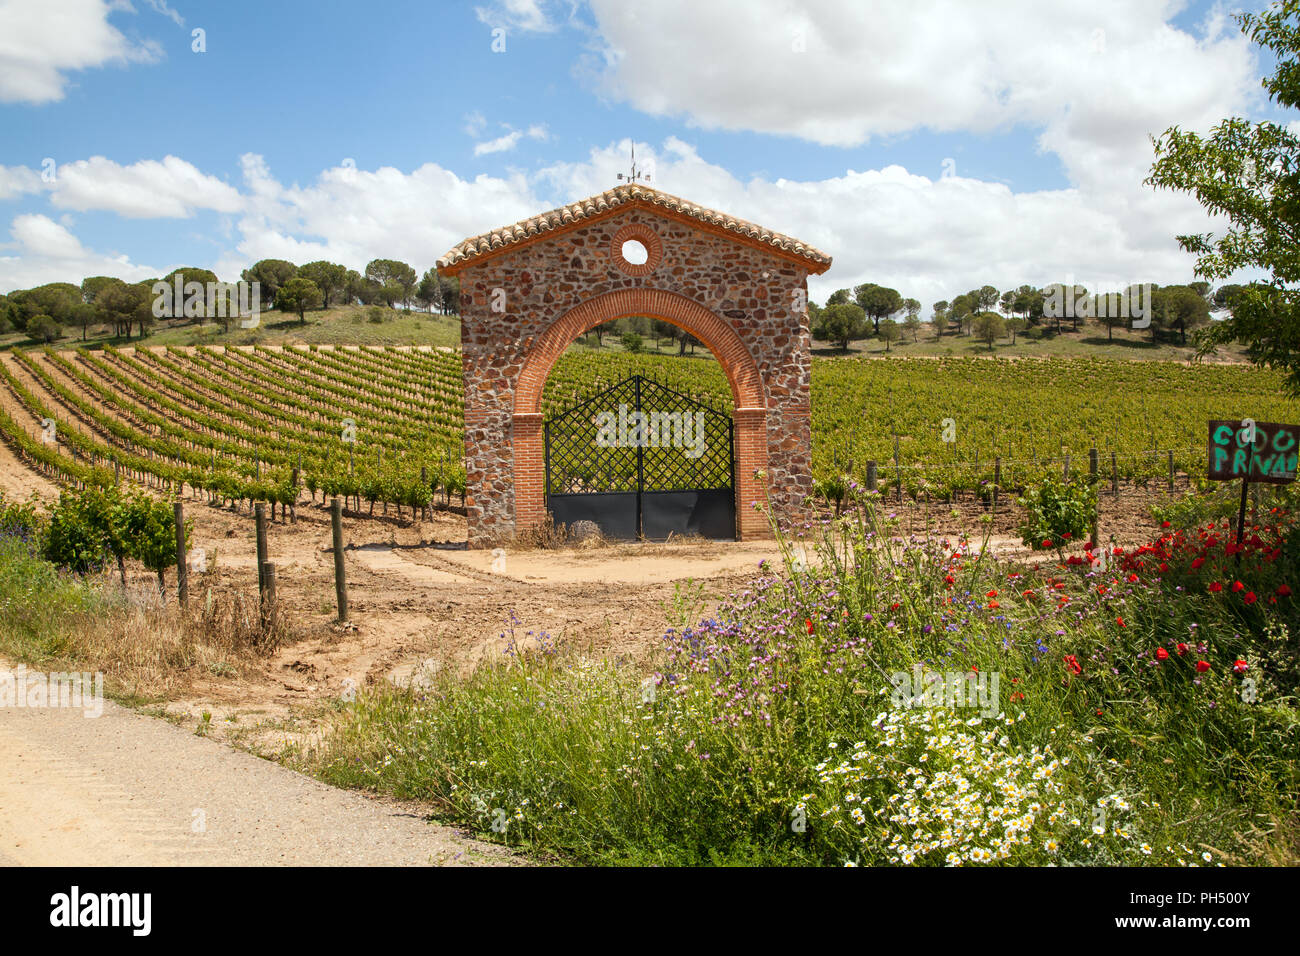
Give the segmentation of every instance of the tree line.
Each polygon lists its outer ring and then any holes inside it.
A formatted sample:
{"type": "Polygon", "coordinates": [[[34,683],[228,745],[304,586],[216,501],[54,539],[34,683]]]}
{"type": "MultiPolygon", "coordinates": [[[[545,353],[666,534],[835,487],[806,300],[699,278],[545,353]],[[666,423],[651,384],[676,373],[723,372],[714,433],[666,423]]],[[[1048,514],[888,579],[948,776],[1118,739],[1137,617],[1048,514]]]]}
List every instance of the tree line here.
{"type": "MultiPolygon", "coordinates": [[[[929,320],[935,336],[963,333],[989,345],[1006,336],[1014,344],[1017,335],[1033,329],[1061,333],[1068,321],[1071,331],[1078,331],[1080,323],[1093,322],[1106,328],[1108,341],[1117,327],[1148,330],[1153,343],[1176,332],[1185,345],[1188,331],[1210,324],[1213,313],[1229,312],[1247,286],[1228,284],[1213,290],[1208,282],[1198,281],[1183,285],[1134,284],[1119,292],[1091,293],[1084,285],[1056,283],[1040,288],[1026,284],[1003,292],[990,284],[933,304],[929,320]]],[[[821,305],[809,302],[810,326],[814,337],[847,350],[851,341],[875,337],[885,342],[886,349],[909,333],[916,342],[923,324],[920,301],[902,296],[896,289],[865,282],[850,289],[838,289],[821,305]]]]}
{"type": "MultiPolygon", "coordinates": [[[[14,330],[48,343],[61,338],[67,329],[80,328],[83,342],[92,327],[110,327],[115,338],[143,337],[159,318],[202,320],[220,320],[228,332],[237,315],[232,308],[218,308],[201,293],[169,304],[160,317],[154,287],[159,281],[173,288],[179,276],[183,289],[216,285],[221,281],[212,270],[183,266],[163,276],[132,283],[110,276],[86,277],[80,284],[57,282],[0,295],[0,334],[14,330]]],[[[390,259],[373,259],[362,272],[323,260],[300,265],[282,259],[263,259],[241,272],[241,281],[260,284],[261,306],[297,314],[304,323],[306,311],[340,305],[416,306],[446,315],[459,313],[459,281],[430,268],[421,276],[407,263],[390,259]]]]}

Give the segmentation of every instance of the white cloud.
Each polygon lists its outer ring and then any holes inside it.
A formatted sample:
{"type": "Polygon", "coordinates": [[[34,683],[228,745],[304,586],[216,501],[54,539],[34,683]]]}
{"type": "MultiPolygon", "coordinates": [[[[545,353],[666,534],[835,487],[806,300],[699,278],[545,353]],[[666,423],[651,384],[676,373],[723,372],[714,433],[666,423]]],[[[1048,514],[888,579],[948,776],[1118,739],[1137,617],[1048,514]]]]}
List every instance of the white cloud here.
{"type": "MultiPolygon", "coordinates": [[[[1002,184],[955,176],[930,178],[895,165],[813,181],[742,179],[701,157],[694,147],[672,136],[658,149],[640,145],[637,161],[655,170],[651,185],[700,204],[733,214],[806,241],[834,257],[833,267],[824,276],[810,278],[810,293],[820,302],[834,289],[868,281],[889,285],[924,302],[928,317],[930,304],[987,283],[1003,289],[1026,283],[1042,285],[1069,277],[1091,285],[1149,280],[1165,283],[1191,280],[1191,258],[1176,247],[1174,233],[1205,230],[1209,222],[1198,205],[1185,197],[1150,193],[1118,203],[1104,203],[1078,188],[1015,193],[1002,184]]],[[[625,167],[629,143],[625,141],[592,151],[586,161],[551,165],[540,173],[556,202],[571,201],[612,187],[612,174],[625,167]]]]}
{"type": "Polygon", "coordinates": [[[1221,16],[1207,16],[1202,39],[1172,27],[1167,20],[1183,6],[1182,0],[981,0],[913,0],[907,3],[815,2],[797,6],[785,0],[631,3],[620,0],[589,0],[596,24],[584,70],[603,93],[655,116],[683,117],[698,127],[796,136],[822,145],[849,146],[920,130],[990,133],[1021,125],[1043,130],[1041,148],[1060,155],[1073,181],[1103,183],[1151,159],[1145,136],[1174,124],[1205,126],[1230,112],[1258,90],[1251,45],[1221,16]]]}
{"type": "Polygon", "coordinates": [[[178,12],[168,6],[165,0],[146,0],[146,3],[156,12],[170,19],[179,26],[184,26],[184,20],[178,12]]]}
{"type": "Polygon", "coordinates": [[[40,214],[25,214],[14,217],[9,231],[14,241],[3,245],[0,250],[8,254],[0,255],[0,289],[28,288],[51,282],[65,282],[80,283],[86,276],[99,275],[117,276],[129,281],[136,281],[160,274],[150,267],[132,263],[126,255],[109,255],[89,250],[64,226],[40,214]]]}
{"type": "Polygon", "coordinates": [[[475,156],[513,150],[523,135],[522,131],[513,131],[493,140],[481,142],[475,145],[474,152],[475,156]]]}
{"type": "Polygon", "coordinates": [[[423,271],[462,238],[494,226],[524,218],[540,209],[522,173],[503,178],[482,175],[470,180],[431,162],[406,173],[387,166],[372,171],[339,166],[324,170],[314,184],[304,187],[280,185],[261,157],[251,153],[241,158],[247,197],[244,214],[235,225],[241,239],[211,266],[220,276],[233,275],[260,258],[275,257],[301,262],[324,258],[361,270],[369,260],[379,257],[400,259],[423,271]]]}
{"type": "Polygon", "coordinates": [[[121,7],[99,0],[0,0],[0,102],[46,103],[63,99],[68,78],[65,73],[113,64],[156,61],[162,55],[159,46],[151,41],[131,42],[108,21],[108,15],[121,7]]]}
{"type": "Polygon", "coordinates": [[[543,9],[544,3],[539,0],[500,0],[489,7],[476,7],[475,12],[479,20],[490,27],[525,32],[549,32],[555,29],[555,24],[543,9]]]}
{"type": "Polygon", "coordinates": [[[526,136],[531,139],[538,140],[546,140],[548,136],[547,127],[543,124],[533,124],[526,131],[514,130],[507,126],[509,132],[493,140],[477,143],[474,149],[474,155],[478,156],[513,150],[522,138],[526,136]]]}
{"type": "Polygon", "coordinates": [[[23,194],[37,192],[42,188],[39,173],[25,166],[6,167],[0,164],[0,200],[4,200],[14,198],[23,194]]]}
{"type": "Polygon", "coordinates": [[[202,173],[189,162],[170,155],[161,160],[145,160],[124,166],[100,156],[59,165],[51,197],[53,206],[78,210],[109,210],[128,218],[187,218],[196,210],[209,209],[221,212],[238,212],[244,201],[238,190],[215,177],[202,173]]]}

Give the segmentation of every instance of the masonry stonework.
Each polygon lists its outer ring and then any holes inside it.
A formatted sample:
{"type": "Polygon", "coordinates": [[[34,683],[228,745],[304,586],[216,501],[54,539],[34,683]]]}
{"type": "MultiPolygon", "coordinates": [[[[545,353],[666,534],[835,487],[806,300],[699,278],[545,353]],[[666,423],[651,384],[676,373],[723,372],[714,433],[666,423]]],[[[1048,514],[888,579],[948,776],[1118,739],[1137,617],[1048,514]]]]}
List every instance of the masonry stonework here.
{"type": "Polygon", "coordinates": [[[482,255],[446,256],[439,269],[460,277],[469,546],[488,547],[545,520],[541,393],[553,364],[572,341],[595,325],[624,316],[641,315],[669,321],[693,334],[715,354],[726,372],[735,402],[738,537],[747,539],[770,534],[767,517],[754,507],[768,499],[778,522],[796,521],[811,490],[809,396],[810,355],[806,278],[830,264],[786,252],[677,214],[658,203],[629,201],[626,195],[606,213],[563,224],[532,240],[508,244],[482,255]],[[650,250],[649,267],[630,265],[618,253],[624,238],[635,238],[650,250]]]}

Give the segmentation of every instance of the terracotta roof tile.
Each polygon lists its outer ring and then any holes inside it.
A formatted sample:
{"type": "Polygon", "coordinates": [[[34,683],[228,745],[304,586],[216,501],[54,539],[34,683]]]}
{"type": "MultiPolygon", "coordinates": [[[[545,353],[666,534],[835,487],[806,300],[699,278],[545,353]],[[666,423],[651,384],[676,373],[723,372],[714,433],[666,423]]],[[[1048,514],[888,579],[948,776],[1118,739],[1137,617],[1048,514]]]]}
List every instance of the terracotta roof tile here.
{"type": "Polygon", "coordinates": [[[625,184],[591,197],[464,240],[447,252],[436,264],[439,270],[452,269],[456,271],[491,252],[534,239],[548,232],[602,216],[623,206],[642,205],[653,207],[723,230],[807,262],[815,273],[822,273],[831,265],[831,258],[819,250],[798,240],[750,222],[732,217],[641,184],[625,184]]]}

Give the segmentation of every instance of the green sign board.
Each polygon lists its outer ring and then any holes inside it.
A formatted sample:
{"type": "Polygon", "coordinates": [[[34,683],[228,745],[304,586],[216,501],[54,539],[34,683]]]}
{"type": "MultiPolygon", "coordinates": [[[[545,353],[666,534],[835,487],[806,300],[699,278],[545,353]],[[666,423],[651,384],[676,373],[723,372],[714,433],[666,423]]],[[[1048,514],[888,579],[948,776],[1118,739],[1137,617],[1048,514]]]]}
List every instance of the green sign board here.
{"type": "Polygon", "coordinates": [[[1256,422],[1247,419],[1239,421],[1210,421],[1208,440],[1208,477],[1212,480],[1244,479],[1249,482],[1286,483],[1296,481],[1298,442],[1300,438],[1300,426],[1276,423],[1256,422]]]}

